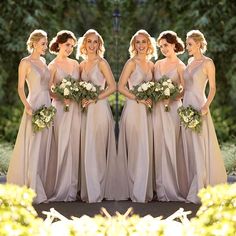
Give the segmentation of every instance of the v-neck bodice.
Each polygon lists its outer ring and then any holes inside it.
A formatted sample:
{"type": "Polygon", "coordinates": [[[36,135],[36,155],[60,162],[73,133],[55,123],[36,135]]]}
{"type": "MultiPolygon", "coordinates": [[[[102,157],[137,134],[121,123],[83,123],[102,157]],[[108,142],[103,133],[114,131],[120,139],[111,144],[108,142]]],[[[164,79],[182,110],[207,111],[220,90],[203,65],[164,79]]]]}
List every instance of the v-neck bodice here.
{"type": "Polygon", "coordinates": [[[135,62],[135,68],[132,74],[131,74],[129,79],[128,80],[129,89],[130,89],[139,84],[143,82],[147,82],[152,80],[153,77],[152,72],[150,68],[146,71],[148,72],[143,71],[143,70],[139,64],[135,62]]]}

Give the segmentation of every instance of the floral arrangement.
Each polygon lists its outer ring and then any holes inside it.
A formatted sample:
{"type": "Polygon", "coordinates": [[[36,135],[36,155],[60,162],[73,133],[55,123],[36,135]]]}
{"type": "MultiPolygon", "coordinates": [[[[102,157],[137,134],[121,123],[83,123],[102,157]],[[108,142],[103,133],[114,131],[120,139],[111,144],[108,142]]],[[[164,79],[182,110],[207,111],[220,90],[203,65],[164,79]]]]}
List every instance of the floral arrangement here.
{"type": "MultiPolygon", "coordinates": [[[[52,85],[51,90],[54,93],[61,99],[71,99],[75,100],[76,95],[79,90],[78,88],[78,84],[76,80],[72,77],[69,75],[68,75],[60,82],[55,85],[52,85]]],[[[69,111],[69,105],[65,105],[64,110],[65,112],[69,111]]]]}
{"type": "Polygon", "coordinates": [[[165,111],[169,111],[170,110],[169,103],[168,99],[174,99],[179,95],[180,95],[183,90],[183,88],[182,86],[175,83],[168,77],[166,76],[162,76],[158,82],[155,82],[155,93],[156,93],[155,97],[156,97],[158,101],[163,100],[167,100],[165,106],[165,111]]]}
{"type": "Polygon", "coordinates": [[[45,128],[49,128],[51,125],[53,121],[53,119],[56,113],[56,109],[54,106],[46,107],[44,104],[42,107],[36,110],[33,114],[32,118],[32,122],[33,130],[35,133],[44,129],[45,128]]]}
{"type": "Polygon", "coordinates": [[[200,133],[202,124],[202,117],[199,111],[194,108],[194,107],[190,105],[186,107],[180,106],[177,111],[180,118],[180,120],[182,124],[185,128],[188,128],[198,133],[200,133]]]}

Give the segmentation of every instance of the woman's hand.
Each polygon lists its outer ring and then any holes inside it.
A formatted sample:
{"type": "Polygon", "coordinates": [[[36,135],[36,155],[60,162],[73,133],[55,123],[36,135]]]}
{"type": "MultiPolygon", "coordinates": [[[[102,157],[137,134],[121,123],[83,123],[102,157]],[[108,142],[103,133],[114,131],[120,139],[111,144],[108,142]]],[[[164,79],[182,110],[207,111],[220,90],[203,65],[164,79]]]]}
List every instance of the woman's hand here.
{"type": "Polygon", "coordinates": [[[201,108],[201,112],[202,116],[207,115],[207,114],[209,111],[209,107],[206,105],[205,105],[201,108]]]}
{"type": "Polygon", "coordinates": [[[150,108],[152,107],[152,100],[150,99],[146,99],[148,100],[137,100],[138,103],[141,103],[150,108]]]}
{"type": "Polygon", "coordinates": [[[94,103],[97,101],[95,100],[91,100],[83,99],[82,102],[82,107],[84,108],[88,107],[89,104],[94,103]]]}
{"type": "Polygon", "coordinates": [[[26,105],[25,108],[26,113],[31,116],[33,115],[33,111],[30,105],[26,105]]]}

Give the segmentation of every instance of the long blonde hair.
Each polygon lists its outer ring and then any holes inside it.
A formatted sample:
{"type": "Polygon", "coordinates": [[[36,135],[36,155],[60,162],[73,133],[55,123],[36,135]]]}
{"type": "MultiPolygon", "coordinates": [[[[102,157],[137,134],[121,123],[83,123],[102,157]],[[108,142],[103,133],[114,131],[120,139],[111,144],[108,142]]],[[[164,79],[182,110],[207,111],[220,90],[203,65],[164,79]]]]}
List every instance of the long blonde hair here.
{"type": "Polygon", "coordinates": [[[136,36],[140,35],[140,34],[146,37],[148,40],[147,58],[150,59],[153,57],[156,59],[157,59],[157,52],[155,39],[149,35],[149,34],[146,30],[140,29],[142,30],[137,31],[132,37],[130,41],[129,51],[130,55],[130,58],[134,57],[138,53],[136,49],[135,48],[135,40],[136,36]]]}
{"type": "Polygon", "coordinates": [[[98,44],[99,44],[97,52],[98,55],[103,58],[105,50],[104,43],[102,36],[95,30],[93,29],[89,29],[83,36],[78,39],[78,46],[76,56],[77,59],[79,59],[79,57],[83,57],[81,58],[86,59],[87,57],[87,51],[85,46],[86,42],[87,39],[89,35],[94,34],[98,37],[98,44]]]}

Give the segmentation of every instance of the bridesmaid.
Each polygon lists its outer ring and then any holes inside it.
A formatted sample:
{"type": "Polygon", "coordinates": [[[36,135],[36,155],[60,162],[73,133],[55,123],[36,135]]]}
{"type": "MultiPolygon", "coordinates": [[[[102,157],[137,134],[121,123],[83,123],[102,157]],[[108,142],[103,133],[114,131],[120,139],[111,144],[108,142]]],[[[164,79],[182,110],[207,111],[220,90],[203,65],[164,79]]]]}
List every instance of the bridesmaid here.
{"type": "Polygon", "coordinates": [[[116,156],[115,138],[114,129],[114,122],[107,98],[111,94],[116,90],[116,84],[112,72],[108,63],[103,57],[105,49],[103,40],[101,36],[97,31],[90,29],[79,39],[79,43],[77,55],[79,57],[81,56],[84,60],[81,62],[80,67],[81,79],[84,81],[93,83],[95,85],[99,86],[102,91],[96,100],[83,100],[82,105],[86,110],[82,116],[82,122],[81,163],[81,200],[88,202],[99,202],[105,198],[110,198],[110,196],[107,192],[107,186],[109,179],[108,173],[111,163],[116,156]]]}
{"type": "Polygon", "coordinates": [[[151,101],[147,100],[138,100],[130,90],[135,86],[144,82],[151,81],[153,78],[153,63],[149,60],[153,57],[156,57],[156,49],[155,42],[145,30],[140,30],[135,33],[131,39],[129,48],[130,58],[126,63],[121,74],[118,87],[120,93],[126,96],[126,103],[120,121],[120,132],[118,148],[118,158],[124,161],[127,172],[129,196],[133,202],[144,202],[151,201],[153,197],[152,169],[153,162],[152,141],[151,113],[147,110],[147,106],[151,105],[151,101]]]}
{"type": "MultiPolygon", "coordinates": [[[[182,143],[180,129],[180,121],[176,110],[182,105],[180,97],[175,100],[169,100],[161,101],[154,105],[152,114],[154,137],[154,149],[155,183],[155,188],[157,195],[158,201],[184,201],[183,195],[187,193],[187,189],[181,189],[180,186],[187,188],[186,187],[186,175],[184,175],[186,172],[182,149],[182,143]],[[165,104],[169,105],[169,112],[165,111],[165,104]]],[[[176,55],[184,53],[184,44],[174,31],[164,31],[159,36],[157,40],[157,44],[165,58],[156,62],[154,72],[154,77],[155,81],[161,80],[162,76],[167,76],[175,83],[183,86],[183,72],[185,68],[184,63],[176,55]]]]}
{"type": "Polygon", "coordinates": [[[212,119],[210,114],[209,107],[215,95],[216,90],[215,77],[215,68],[213,60],[203,55],[206,50],[207,43],[202,33],[198,30],[193,30],[187,33],[186,47],[190,56],[192,56],[184,73],[185,87],[185,92],[183,100],[183,105],[186,106],[191,105],[201,111],[203,121],[201,133],[199,134],[191,131],[183,129],[183,136],[184,152],[188,171],[189,191],[187,197],[187,201],[195,203],[200,203],[200,200],[197,195],[199,190],[210,185],[216,185],[222,183],[226,183],[227,177],[224,165],[216,135],[212,119]],[[205,90],[207,82],[209,82],[209,92],[207,98],[205,95],[205,90]]]}
{"type": "Polygon", "coordinates": [[[18,78],[18,93],[21,100],[24,105],[24,111],[12,156],[11,158],[7,175],[7,182],[22,186],[25,185],[35,190],[37,195],[34,200],[34,203],[41,203],[47,200],[44,187],[45,181],[45,169],[47,166],[49,155],[51,139],[51,128],[42,130],[41,132],[34,133],[32,129],[32,115],[34,111],[38,109],[43,105],[50,106],[51,104],[49,89],[49,81],[50,75],[45,60],[41,55],[44,55],[47,49],[47,34],[42,30],[34,30],[30,35],[27,42],[27,48],[30,54],[30,55],[22,59],[19,65],[18,78]],[[27,83],[29,92],[27,98],[24,90],[25,83],[27,83]]]}
{"type": "MultiPolygon", "coordinates": [[[[79,105],[75,102],[68,99],[62,100],[58,99],[55,95],[51,94],[53,98],[52,103],[57,108],[57,113],[54,122],[54,143],[52,143],[52,150],[50,164],[50,168],[48,172],[48,191],[49,201],[75,201],[76,199],[79,186],[79,167],[80,145],[81,110],[79,105]],[[69,106],[69,111],[65,113],[64,108],[65,104],[69,106]]],[[[58,32],[56,36],[51,40],[49,48],[50,52],[57,55],[55,59],[49,63],[49,68],[51,76],[50,79],[50,86],[57,84],[64,78],[69,75],[78,81],[79,77],[79,65],[77,61],[68,57],[72,54],[75,45],[76,47],[77,39],[71,31],[63,30],[58,32]]]]}

